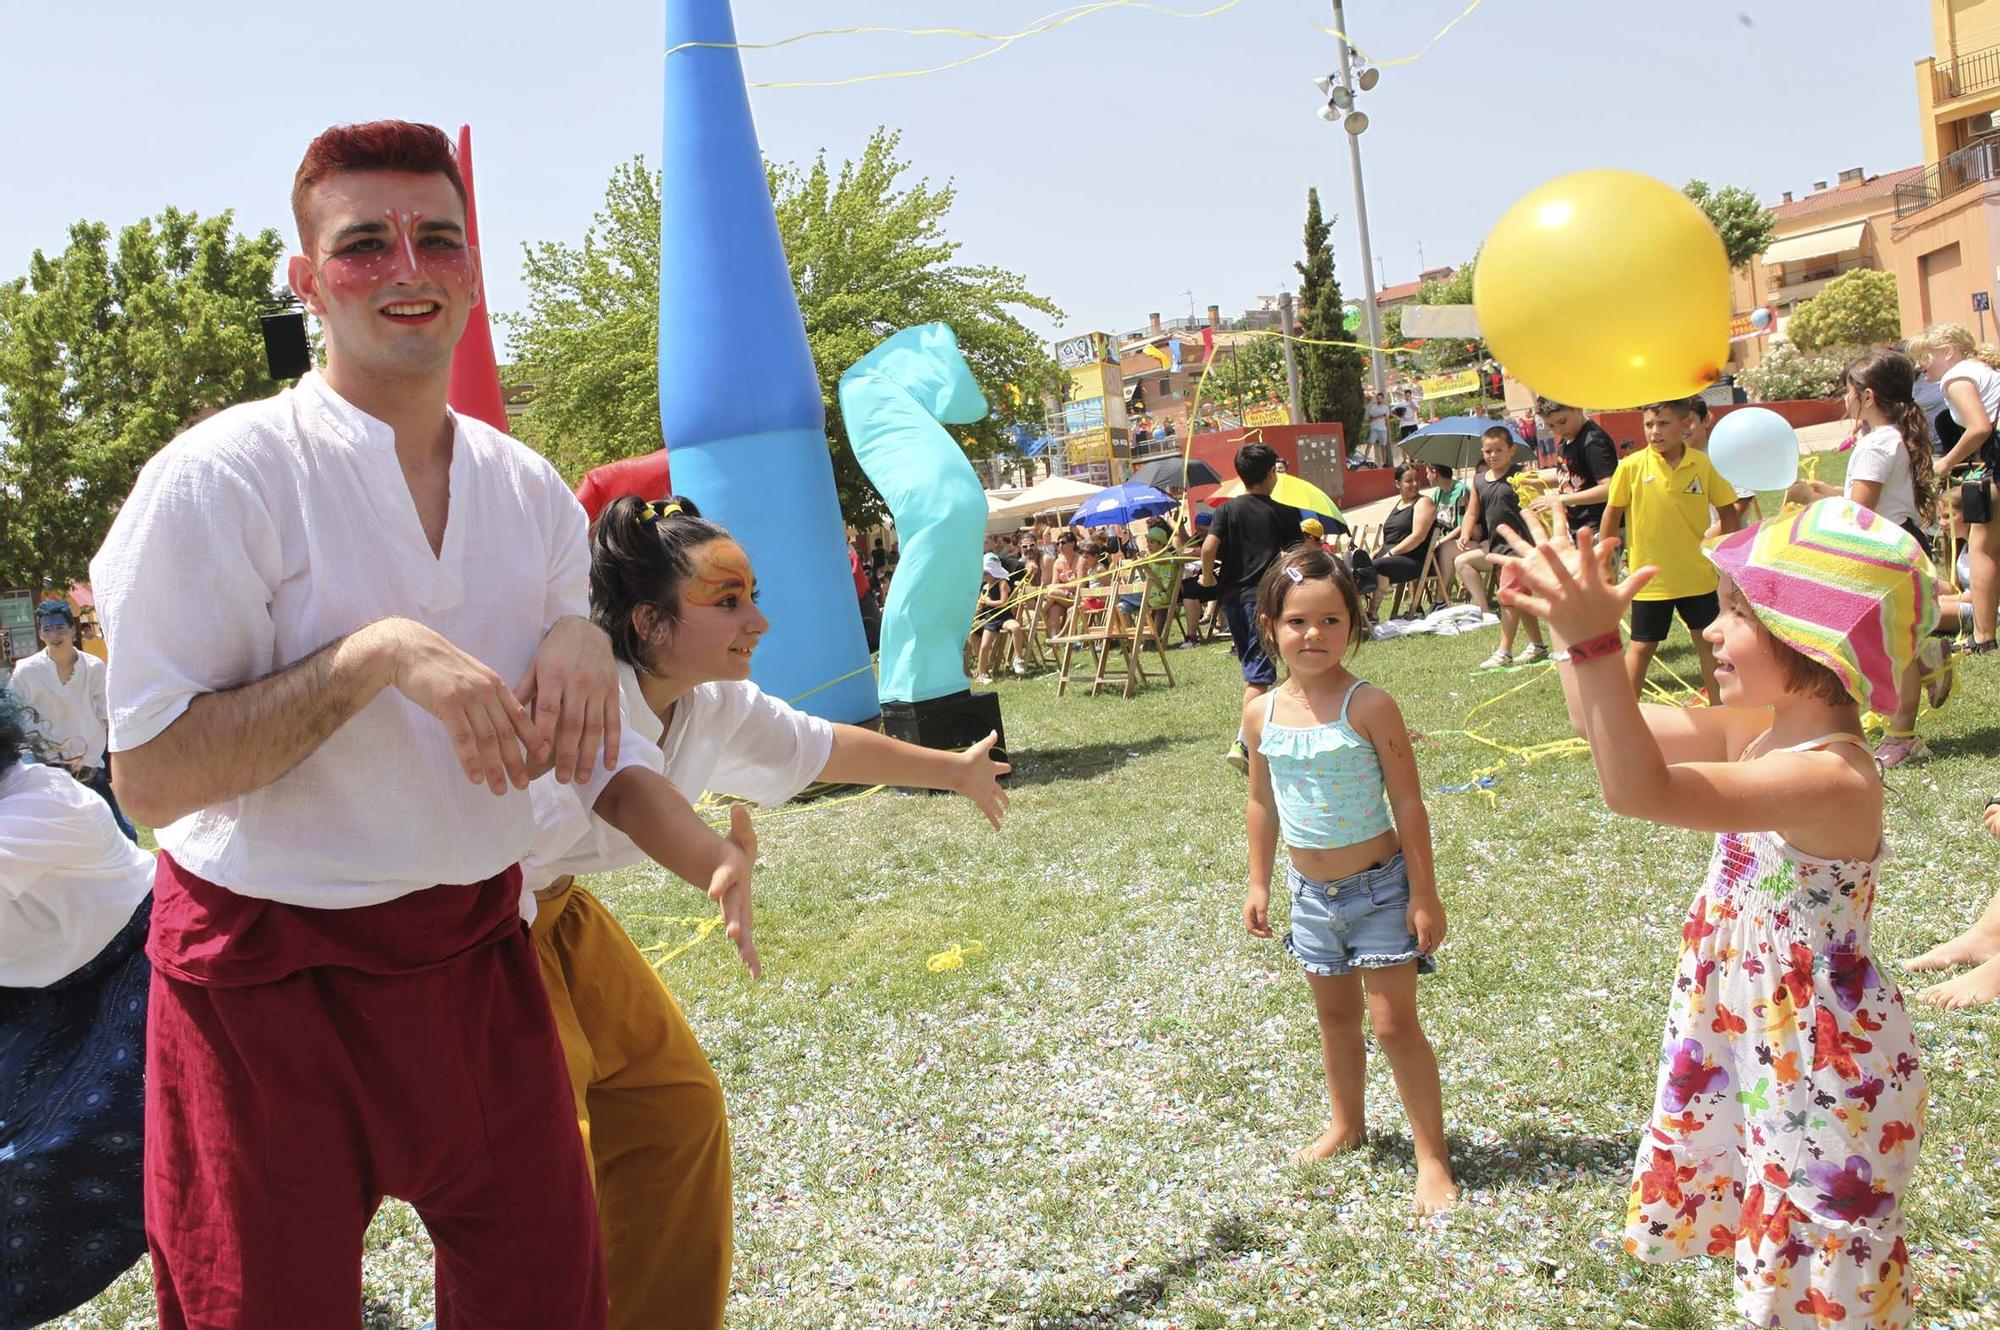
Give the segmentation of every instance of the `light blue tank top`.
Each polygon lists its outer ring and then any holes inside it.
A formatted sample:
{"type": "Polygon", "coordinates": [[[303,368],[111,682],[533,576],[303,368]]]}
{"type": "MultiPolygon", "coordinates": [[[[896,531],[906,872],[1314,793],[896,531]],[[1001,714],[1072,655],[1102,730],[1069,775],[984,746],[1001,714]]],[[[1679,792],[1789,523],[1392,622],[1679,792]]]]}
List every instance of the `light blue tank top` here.
{"type": "Polygon", "coordinates": [[[1303,728],[1274,724],[1275,688],[1269,696],[1259,750],[1268,761],[1283,841],[1289,848],[1332,849],[1366,841],[1392,829],[1383,777],[1376,749],[1350,726],[1347,716],[1354,694],[1365,682],[1357,679],[1344,697],[1339,717],[1330,723],[1303,728]]]}

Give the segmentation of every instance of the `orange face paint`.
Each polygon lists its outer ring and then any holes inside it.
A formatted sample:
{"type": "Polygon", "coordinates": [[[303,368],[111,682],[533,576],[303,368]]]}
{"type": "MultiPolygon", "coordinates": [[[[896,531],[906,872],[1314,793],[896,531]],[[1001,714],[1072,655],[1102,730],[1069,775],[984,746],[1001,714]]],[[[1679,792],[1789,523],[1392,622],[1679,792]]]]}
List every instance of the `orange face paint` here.
{"type": "Polygon", "coordinates": [[[746,598],[754,592],[755,580],[746,553],[732,540],[718,539],[701,546],[693,555],[694,570],[682,591],[682,600],[688,604],[709,607],[717,606],[730,597],[746,598]]]}

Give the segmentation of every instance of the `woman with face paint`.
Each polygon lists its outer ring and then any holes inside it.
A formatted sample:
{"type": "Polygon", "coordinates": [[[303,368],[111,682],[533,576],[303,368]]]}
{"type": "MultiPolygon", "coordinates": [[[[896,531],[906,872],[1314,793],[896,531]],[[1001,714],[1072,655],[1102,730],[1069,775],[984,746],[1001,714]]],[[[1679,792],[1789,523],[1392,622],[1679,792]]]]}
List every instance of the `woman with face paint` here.
{"type": "MultiPolygon", "coordinates": [[[[578,1118],[595,1172],[611,1302],[611,1327],[720,1327],[730,1281],[732,1197],[727,1125],[720,1085],[677,1002],[607,909],[574,878],[638,864],[648,856],[606,818],[603,800],[586,810],[574,789],[545,778],[535,783],[536,844],[522,871],[537,902],[533,933],[571,1074],[578,1118]]],[[[756,577],[742,548],[686,500],[643,501],[627,496],[608,506],[592,530],[592,619],[610,635],[619,662],[627,730],[646,741],[645,762],[691,799],[709,790],[772,806],[821,781],[955,791],[976,804],[997,829],[1009,799],[997,781],[1011,768],[992,757],[993,735],[962,753],[932,751],[849,725],[830,724],[766,695],[749,680],[751,657],[768,624],[756,604],[756,577]]],[[[744,913],[738,946],[754,977],[761,971],[744,913]]]]}

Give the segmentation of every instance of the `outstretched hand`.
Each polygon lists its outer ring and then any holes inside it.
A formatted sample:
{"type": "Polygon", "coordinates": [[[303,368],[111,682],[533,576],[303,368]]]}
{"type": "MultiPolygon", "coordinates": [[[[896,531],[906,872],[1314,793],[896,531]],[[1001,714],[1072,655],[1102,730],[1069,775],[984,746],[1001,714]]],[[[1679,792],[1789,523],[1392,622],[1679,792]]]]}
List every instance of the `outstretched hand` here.
{"type": "Polygon", "coordinates": [[[757,855],[757,839],[746,805],[740,803],[730,806],[731,823],[723,860],[711,877],[707,895],[721,906],[725,933],[736,946],[753,979],[761,979],[761,963],[752,936],[751,878],[757,855]]]}
{"type": "Polygon", "coordinates": [[[998,733],[990,733],[987,737],[971,746],[960,755],[960,770],[952,788],[982,809],[995,829],[999,829],[1010,797],[999,783],[999,778],[1011,772],[1011,764],[993,759],[991,753],[997,742],[998,733]]]}
{"type": "Polygon", "coordinates": [[[1566,643],[1579,643],[1616,631],[1629,604],[1658,571],[1647,566],[1631,572],[1622,582],[1613,580],[1613,559],[1620,542],[1614,539],[1598,543],[1593,529],[1586,528],[1573,540],[1564,523],[1557,523],[1540,543],[1532,545],[1511,528],[1501,530],[1516,554],[1501,557],[1500,594],[1501,603],[1549,623],[1554,633],[1566,643]]]}

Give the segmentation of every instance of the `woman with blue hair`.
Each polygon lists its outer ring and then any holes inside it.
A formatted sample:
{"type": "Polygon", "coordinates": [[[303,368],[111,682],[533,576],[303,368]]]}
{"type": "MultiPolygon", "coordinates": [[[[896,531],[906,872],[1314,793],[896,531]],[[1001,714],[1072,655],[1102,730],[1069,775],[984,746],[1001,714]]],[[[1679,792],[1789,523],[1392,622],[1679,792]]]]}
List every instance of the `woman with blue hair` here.
{"type": "Polygon", "coordinates": [[[25,1330],[71,1310],[93,1297],[144,1253],[141,1180],[145,1025],[150,968],[144,951],[155,859],[122,836],[109,805],[61,768],[34,761],[24,706],[0,685],[0,1330],[25,1330]]]}

